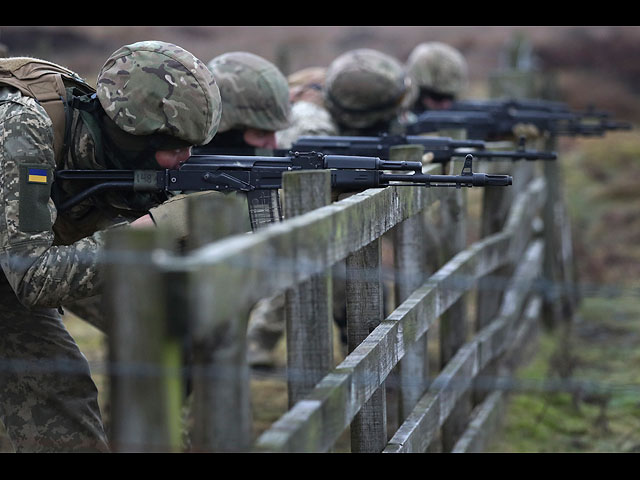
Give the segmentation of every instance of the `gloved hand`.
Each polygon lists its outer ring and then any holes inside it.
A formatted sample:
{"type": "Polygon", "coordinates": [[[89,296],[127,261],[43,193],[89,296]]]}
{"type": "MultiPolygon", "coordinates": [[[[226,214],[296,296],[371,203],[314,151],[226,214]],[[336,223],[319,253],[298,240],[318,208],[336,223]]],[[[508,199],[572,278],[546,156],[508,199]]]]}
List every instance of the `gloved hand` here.
{"type": "Polygon", "coordinates": [[[533,124],[525,123],[517,123],[512,128],[513,135],[517,138],[524,137],[528,140],[529,139],[535,139],[540,137],[541,133],[537,126],[533,124]]]}
{"type": "Polygon", "coordinates": [[[188,216],[187,212],[188,204],[188,198],[198,195],[221,195],[221,193],[213,191],[205,191],[186,194],[178,194],[161,204],[150,209],[149,213],[153,221],[157,227],[170,229],[178,239],[183,239],[187,237],[188,233],[188,216]]]}

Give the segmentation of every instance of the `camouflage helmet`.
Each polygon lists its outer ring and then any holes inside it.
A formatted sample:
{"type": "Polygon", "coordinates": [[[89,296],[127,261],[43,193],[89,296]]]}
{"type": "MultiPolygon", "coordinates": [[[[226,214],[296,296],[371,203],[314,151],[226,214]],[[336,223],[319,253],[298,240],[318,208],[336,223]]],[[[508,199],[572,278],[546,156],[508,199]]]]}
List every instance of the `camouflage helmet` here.
{"type": "Polygon", "coordinates": [[[421,89],[427,89],[439,94],[457,96],[466,88],[468,79],[468,69],[466,61],[462,54],[456,49],[446,44],[439,42],[426,42],[416,46],[409,56],[406,65],[409,74],[421,89]]]}
{"type": "Polygon", "coordinates": [[[402,65],[394,58],[384,53],[371,49],[363,48],[349,51],[336,58],[327,69],[325,83],[325,101],[326,107],[338,123],[354,128],[366,128],[382,121],[390,121],[399,114],[403,100],[410,87],[410,81],[402,65]]]}
{"type": "Polygon", "coordinates": [[[121,47],[109,57],[98,74],[97,83],[97,96],[108,117],[123,131],[137,136],[160,134],[167,135],[192,145],[208,144],[216,133],[221,115],[221,103],[220,94],[214,78],[203,62],[187,51],[176,45],[159,41],[142,41],[121,47]]]}
{"type": "Polygon", "coordinates": [[[223,54],[212,59],[207,65],[215,78],[219,87],[223,105],[219,131],[222,132],[236,128],[253,128],[270,131],[275,131],[287,128],[289,124],[290,109],[289,90],[287,79],[274,64],[259,56],[248,52],[237,51],[223,54]]]}

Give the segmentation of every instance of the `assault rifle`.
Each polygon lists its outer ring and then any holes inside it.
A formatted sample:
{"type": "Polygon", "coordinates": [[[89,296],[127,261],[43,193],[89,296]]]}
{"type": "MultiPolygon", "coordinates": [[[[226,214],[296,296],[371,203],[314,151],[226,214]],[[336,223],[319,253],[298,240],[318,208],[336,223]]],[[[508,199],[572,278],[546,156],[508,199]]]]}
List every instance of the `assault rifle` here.
{"type": "Polygon", "coordinates": [[[177,170],[61,170],[55,173],[53,198],[58,211],[64,211],[95,194],[114,189],[144,192],[193,192],[209,190],[224,192],[238,191],[247,193],[251,205],[269,202],[268,195],[260,194],[282,188],[282,173],[289,171],[316,169],[331,169],[331,187],[343,192],[390,186],[435,186],[462,187],[507,186],[512,184],[512,176],[477,173],[472,172],[472,155],[467,155],[460,175],[435,175],[422,173],[422,162],[383,160],[377,157],[330,155],[313,152],[292,152],[287,156],[272,156],[194,155],[177,170]],[[60,184],[65,182],[80,182],[84,189],[69,198],[62,198],[60,184]],[[405,171],[412,173],[388,173],[384,170],[405,171]]]}
{"type": "Polygon", "coordinates": [[[607,131],[618,130],[631,130],[631,124],[609,120],[607,112],[597,111],[592,107],[582,112],[572,111],[565,105],[559,102],[549,102],[542,100],[491,100],[465,100],[454,102],[449,110],[425,111],[419,115],[417,120],[406,128],[407,134],[417,134],[452,128],[463,128],[467,130],[467,136],[471,138],[490,140],[512,135],[514,127],[519,124],[532,124],[542,131],[553,135],[584,136],[603,136],[607,131]]]}
{"type": "Polygon", "coordinates": [[[445,162],[449,160],[455,150],[460,148],[477,149],[484,149],[485,143],[480,140],[455,140],[445,137],[410,136],[399,134],[395,135],[385,133],[378,136],[301,136],[287,149],[261,149],[250,147],[221,147],[209,145],[194,147],[193,151],[195,155],[218,155],[222,154],[245,155],[258,155],[266,153],[277,156],[287,156],[292,151],[311,151],[320,152],[326,155],[344,155],[369,156],[389,159],[391,147],[401,145],[416,144],[424,146],[426,151],[432,152],[439,162],[445,162]]]}
{"type": "Polygon", "coordinates": [[[604,135],[607,131],[620,130],[632,130],[632,125],[628,122],[609,120],[611,113],[601,110],[597,110],[594,105],[589,105],[583,110],[571,110],[567,103],[540,99],[491,99],[487,100],[462,100],[454,102],[453,110],[463,110],[482,111],[487,109],[500,110],[507,109],[524,112],[543,112],[551,114],[556,114],[558,119],[570,120],[573,124],[574,131],[568,131],[567,134],[588,135],[604,135]]]}
{"type": "MultiPolygon", "coordinates": [[[[582,119],[605,119],[610,117],[610,113],[602,110],[597,110],[594,105],[590,104],[583,110],[572,110],[567,103],[543,99],[521,98],[503,98],[501,99],[469,99],[454,101],[452,107],[455,110],[482,110],[487,108],[487,106],[496,108],[511,108],[519,110],[526,110],[541,111],[553,113],[570,113],[577,116],[582,119]]],[[[631,125],[625,122],[614,122],[610,125],[614,128],[630,129],[631,125]]]]}
{"type": "Polygon", "coordinates": [[[553,152],[543,152],[525,149],[524,138],[520,139],[518,149],[514,151],[495,151],[485,150],[485,142],[481,140],[458,140],[446,137],[411,135],[396,135],[385,134],[376,137],[358,136],[301,136],[292,144],[292,150],[306,151],[311,150],[320,151],[325,154],[378,156],[384,158],[389,158],[391,147],[401,145],[423,145],[425,153],[432,154],[432,163],[445,163],[454,158],[463,158],[469,153],[468,149],[474,149],[472,156],[485,159],[500,158],[510,159],[514,161],[522,159],[531,161],[536,160],[555,160],[558,156],[553,152]]]}

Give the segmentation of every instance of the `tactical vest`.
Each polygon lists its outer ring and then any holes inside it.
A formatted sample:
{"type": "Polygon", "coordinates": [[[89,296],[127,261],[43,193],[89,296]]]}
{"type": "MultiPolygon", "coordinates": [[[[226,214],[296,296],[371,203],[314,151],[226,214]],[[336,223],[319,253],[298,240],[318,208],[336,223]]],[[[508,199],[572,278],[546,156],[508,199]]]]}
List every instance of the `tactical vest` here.
{"type": "MultiPolygon", "coordinates": [[[[12,57],[10,58],[0,58],[0,87],[6,85],[14,87],[27,96],[34,98],[45,110],[53,123],[55,163],[59,166],[63,165],[70,136],[70,131],[75,95],[93,94],[96,90],[72,71],[51,62],[29,57],[12,57]]],[[[105,226],[104,213],[97,209],[84,209],[79,217],[72,215],[58,215],[53,228],[55,235],[54,245],[68,245],[95,232],[105,226]]]]}
{"type": "Polygon", "coordinates": [[[95,93],[95,89],[71,70],[51,62],[29,57],[10,57],[8,58],[0,58],[0,86],[8,85],[18,89],[25,95],[34,98],[45,110],[52,122],[54,134],[54,151],[56,164],[60,164],[63,160],[63,156],[67,147],[68,135],[67,128],[71,122],[71,110],[68,106],[68,87],[77,89],[81,95],[95,93]]]}

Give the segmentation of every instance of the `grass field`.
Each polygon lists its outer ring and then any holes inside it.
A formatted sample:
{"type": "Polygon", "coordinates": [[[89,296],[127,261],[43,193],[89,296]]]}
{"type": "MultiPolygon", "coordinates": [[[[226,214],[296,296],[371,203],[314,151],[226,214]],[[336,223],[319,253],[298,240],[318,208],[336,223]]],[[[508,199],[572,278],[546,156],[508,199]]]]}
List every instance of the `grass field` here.
{"type": "Polygon", "coordinates": [[[503,430],[489,450],[495,452],[640,452],[640,288],[639,278],[640,258],[640,188],[640,141],[634,133],[616,133],[602,139],[570,141],[563,159],[567,202],[572,221],[583,300],[572,324],[559,332],[543,332],[539,352],[532,362],[517,373],[517,378],[529,390],[513,393],[508,407],[503,430]]]}

